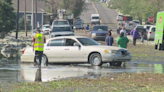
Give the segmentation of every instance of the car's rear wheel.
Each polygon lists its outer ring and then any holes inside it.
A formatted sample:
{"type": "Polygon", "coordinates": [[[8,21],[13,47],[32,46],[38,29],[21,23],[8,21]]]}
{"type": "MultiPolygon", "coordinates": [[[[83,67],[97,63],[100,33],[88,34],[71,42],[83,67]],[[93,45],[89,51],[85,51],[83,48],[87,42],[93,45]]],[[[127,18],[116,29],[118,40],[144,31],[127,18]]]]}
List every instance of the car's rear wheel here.
{"type": "Polygon", "coordinates": [[[98,53],[94,53],[92,54],[91,54],[89,58],[89,62],[90,62],[92,66],[101,66],[102,64],[102,59],[100,54],[98,53]]]}
{"type": "Polygon", "coordinates": [[[110,66],[115,66],[120,67],[122,63],[123,62],[110,62],[110,66]]]}
{"type": "MultiPolygon", "coordinates": [[[[42,56],[41,66],[48,66],[48,59],[46,55],[44,53],[42,56]]],[[[39,63],[39,59],[35,57],[35,61],[36,61],[38,65],[39,63]]]]}

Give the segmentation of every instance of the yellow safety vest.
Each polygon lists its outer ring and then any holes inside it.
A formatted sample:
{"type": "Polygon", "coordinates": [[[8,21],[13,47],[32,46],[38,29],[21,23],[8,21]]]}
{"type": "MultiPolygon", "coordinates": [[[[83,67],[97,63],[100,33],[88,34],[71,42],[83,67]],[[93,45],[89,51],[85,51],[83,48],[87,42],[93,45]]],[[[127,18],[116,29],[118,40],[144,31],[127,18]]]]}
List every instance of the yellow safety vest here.
{"type": "Polygon", "coordinates": [[[34,45],[35,51],[43,51],[44,49],[44,35],[43,35],[39,33],[39,34],[34,35],[35,41],[34,45]]]}

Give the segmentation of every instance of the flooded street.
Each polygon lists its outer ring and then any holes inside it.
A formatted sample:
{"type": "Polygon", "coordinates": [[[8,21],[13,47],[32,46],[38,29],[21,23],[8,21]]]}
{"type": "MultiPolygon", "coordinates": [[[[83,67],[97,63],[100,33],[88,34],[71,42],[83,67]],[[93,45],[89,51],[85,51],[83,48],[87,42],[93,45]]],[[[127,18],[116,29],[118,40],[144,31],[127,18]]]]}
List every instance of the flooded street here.
{"type": "MultiPolygon", "coordinates": [[[[163,59],[161,55],[155,56],[155,54],[151,57],[150,58],[148,53],[147,55],[142,54],[140,55],[136,53],[138,52],[132,52],[135,51],[140,51],[140,53],[143,53],[139,50],[137,50],[143,46],[141,46],[139,47],[134,50],[133,48],[129,46],[129,48],[133,54],[132,54],[134,59],[130,62],[128,62],[124,65],[121,66],[123,67],[111,67],[110,64],[103,64],[103,66],[99,67],[94,67],[89,64],[80,64],[62,65],[52,64],[47,67],[43,67],[40,69],[39,69],[32,64],[34,63],[21,63],[20,59],[21,51],[18,52],[17,50],[10,50],[6,49],[2,50],[2,46],[6,46],[1,44],[0,47],[1,52],[0,57],[0,86],[16,83],[23,82],[31,82],[40,81],[45,82],[55,80],[65,79],[74,78],[81,78],[96,79],[103,76],[111,76],[112,74],[125,73],[141,73],[145,72],[150,73],[163,73],[164,69],[163,70],[164,64],[163,62],[162,64],[163,59]],[[155,62],[155,61],[157,57],[160,62],[155,62]]],[[[149,46],[148,50],[144,50],[147,51],[151,50],[149,46]]],[[[79,33],[79,35],[82,35],[84,33],[79,33]]],[[[19,49],[24,47],[18,47],[18,49],[19,49]]],[[[105,43],[103,42],[99,42],[103,44],[105,43]]],[[[113,44],[116,46],[117,46],[117,44],[113,44]]],[[[155,51],[152,53],[156,53],[155,51]]],[[[15,48],[17,47],[12,47],[15,48]]]]}
{"type": "Polygon", "coordinates": [[[94,79],[98,78],[102,76],[110,76],[110,74],[117,73],[140,73],[144,72],[151,73],[163,73],[163,67],[164,65],[160,64],[154,64],[131,62],[125,64],[125,66],[119,67],[110,67],[110,65],[108,64],[103,64],[103,66],[99,67],[92,67],[91,65],[87,64],[82,64],[64,65],[50,65],[47,67],[42,67],[39,71],[38,67],[34,67],[32,63],[26,64],[28,63],[20,63],[20,58],[19,56],[17,57],[6,60],[3,57],[0,62],[0,86],[5,85],[20,82],[30,82],[39,81],[39,80],[43,82],[68,78],[89,78],[94,79]]]}

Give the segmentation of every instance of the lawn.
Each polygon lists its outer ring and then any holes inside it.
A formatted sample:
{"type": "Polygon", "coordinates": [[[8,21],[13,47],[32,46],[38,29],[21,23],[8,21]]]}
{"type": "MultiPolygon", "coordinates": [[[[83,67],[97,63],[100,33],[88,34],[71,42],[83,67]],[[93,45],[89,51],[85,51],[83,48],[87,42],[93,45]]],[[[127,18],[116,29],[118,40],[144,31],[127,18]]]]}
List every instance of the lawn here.
{"type": "Polygon", "coordinates": [[[109,77],[103,77],[96,79],[72,79],[56,81],[53,81],[45,83],[33,82],[35,83],[22,83],[4,87],[0,89],[0,92],[162,92],[162,91],[164,92],[164,86],[163,88],[164,82],[164,74],[159,74],[141,73],[123,73],[121,74],[111,74],[111,76],[109,77]]]}

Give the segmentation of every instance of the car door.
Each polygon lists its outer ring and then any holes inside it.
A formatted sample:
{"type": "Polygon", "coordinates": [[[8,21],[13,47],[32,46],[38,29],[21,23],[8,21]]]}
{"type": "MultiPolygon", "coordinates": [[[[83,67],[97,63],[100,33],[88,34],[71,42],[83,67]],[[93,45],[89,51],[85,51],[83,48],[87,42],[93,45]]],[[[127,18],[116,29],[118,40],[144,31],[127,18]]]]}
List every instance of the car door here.
{"type": "Polygon", "coordinates": [[[46,47],[45,45],[44,53],[45,53],[47,57],[49,62],[63,62],[63,55],[64,43],[64,39],[52,39],[54,40],[50,40],[47,45],[46,47]]]}
{"type": "Polygon", "coordinates": [[[65,40],[65,45],[63,54],[64,56],[64,62],[84,62],[84,55],[83,48],[79,46],[74,46],[74,43],[77,42],[73,39],[67,38],[65,40]]]}
{"type": "Polygon", "coordinates": [[[151,33],[151,38],[154,39],[155,38],[155,34],[156,28],[154,26],[151,30],[152,34],[151,33]]]}

